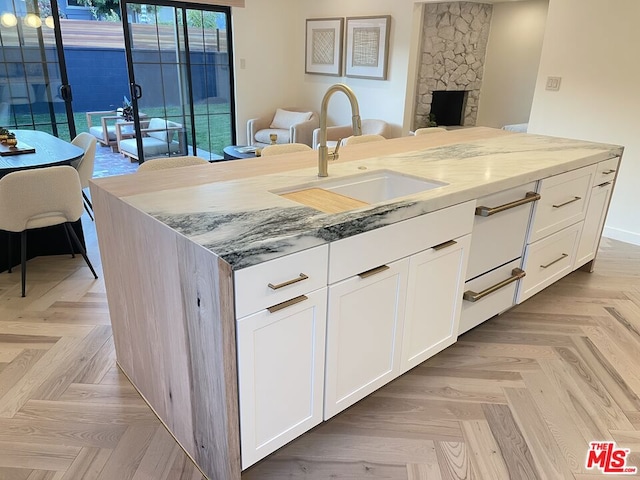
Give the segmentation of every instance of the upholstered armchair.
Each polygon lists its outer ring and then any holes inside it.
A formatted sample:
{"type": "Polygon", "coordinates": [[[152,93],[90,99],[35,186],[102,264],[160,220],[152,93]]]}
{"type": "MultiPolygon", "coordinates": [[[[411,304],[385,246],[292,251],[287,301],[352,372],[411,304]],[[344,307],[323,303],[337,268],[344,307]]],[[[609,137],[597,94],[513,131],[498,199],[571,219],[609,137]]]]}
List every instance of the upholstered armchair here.
{"type": "Polygon", "coordinates": [[[270,144],[270,134],[277,134],[276,144],[295,143],[301,143],[310,146],[312,145],[313,130],[319,126],[319,118],[316,112],[307,109],[303,109],[295,107],[287,107],[282,109],[278,108],[275,115],[266,115],[261,117],[248,120],[247,125],[247,140],[250,145],[254,145],[259,147],[263,147],[270,144]]]}
{"type": "MultiPolygon", "coordinates": [[[[389,138],[389,126],[386,121],[375,119],[361,119],[362,135],[380,135],[385,138],[389,138]]],[[[333,149],[336,145],[338,140],[353,136],[353,129],[351,124],[347,125],[327,127],[327,146],[333,149]]],[[[313,131],[312,145],[314,149],[318,148],[320,129],[318,128],[313,131]]]]}
{"type": "MultiPolygon", "coordinates": [[[[159,118],[152,118],[141,123],[142,144],[145,160],[156,157],[178,155],[186,155],[187,151],[184,139],[184,129],[182,125],[178,123],[159,118]]],[[[118,149],[121,154],[130,158],[131,162],[139,160],[138,155],[137,143],[134,133],[125,132],[125,129],[132,128],[134,122],[123,122],[121,123],[116,123],[116,136],[118,149]]]]}

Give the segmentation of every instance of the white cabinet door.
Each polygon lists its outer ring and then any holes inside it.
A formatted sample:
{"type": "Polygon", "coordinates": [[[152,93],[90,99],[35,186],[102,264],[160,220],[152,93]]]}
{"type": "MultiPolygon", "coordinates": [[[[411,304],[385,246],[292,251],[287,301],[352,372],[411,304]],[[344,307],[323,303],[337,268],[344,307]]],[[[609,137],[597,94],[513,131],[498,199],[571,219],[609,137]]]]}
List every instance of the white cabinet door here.
{"type": "Polygon", "coordinates": [[[594,258],[599,244],[599,240],[601,235],[605,220],[610,197],[613,186],[612,182],[608,182],[593,188],[590,199],[581,235],[573,269],[577,269],[594,258]]]}
{"type": "Polygon", "coordinates": [[[402,345],[401,373],[407,371],[455,342],[457,338],[466,268],[471,239],[471,234],[457,239],[438,249],[432,248],[414,255],[410,259],[407,303],[402,345]]]}
{"type": "Polygon", "coordinates": [[[409,259],[403,259],[329,286],[325,399],[325,419],[329,418],[371,393],[397,376],[399,372],[400,342],[406,297],[407,274],[409,259]]]}
{"type": "Polygon", "coordinates": [[[246,468],[322,421],[326,316],[326,287],[296,299],[301,301],[273,313],[266,309],[237,321],[238,368],[241,436],[242,469],[246,468]]]}

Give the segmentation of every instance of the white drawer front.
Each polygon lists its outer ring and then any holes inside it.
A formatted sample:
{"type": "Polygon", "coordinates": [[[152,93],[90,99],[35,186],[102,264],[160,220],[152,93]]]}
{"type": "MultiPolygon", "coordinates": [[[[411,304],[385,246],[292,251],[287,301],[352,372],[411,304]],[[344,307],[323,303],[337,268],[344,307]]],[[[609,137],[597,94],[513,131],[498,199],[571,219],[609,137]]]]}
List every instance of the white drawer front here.
{"type": "Polygon", "coordinates": [[[572,271],[578,240],[583,224],[580,222],[528,246],[525,251],[523,267],[527,275],[521,281],[518,292],[517,303],[521,302],[550,285],[572,271]]]}
{"type": "Polygon", "coordinates": [[[329,284],[358,274],[467,234],[472,231],[475,201],[471,201],[363,233],[331,243],[329,261],[329,284]]]}
{"type": "MultiPolygon", "coordinates": [[[[463,299],[461,317],[459,327],[459,335],[465,332],[509,308],[515,304],[515,298],[516,288],[520,280],[515,280],[494,292],[474,301],[463,299]]],[[[472,280],[465,283],[464,290],[468,295],[479,294],[503,282],[516,278],[518,273],[513,270],[520,268],[521,257],[513,261],[472,280]]]]}
{"type": "Polygon", "coordinates": [[[263,309],[283,302],[303,294],[327,286],[328,244],[316,247],[239,270],[234,273],[236,319],[240,318],[263,309]]]}
{"type": "Polygon", "coordinates": [[[541,199],[535,204],[533,220],[529,238],[530,244],[584,219],[588,203],[588,199],[596,169],[596,165],[592,165],[544,179],[540,182],[540,191],[541,199]]]}
{"type": "Polygon", "coordinates": [[[616,157],[611,159],[603,161],[597,164],[597,168],[593,185],[599,185],[603,183],[609,182],[614,180],[616,176],[617,170],[619,166],[620,157],[616,157]]]}
{"type": "Polygon", "coordinates": [[[480,216],[480,207],[486,207],[494,209],[501,206],[505,206],[524,199],[530,200],[536,197],[527,197],[527,193],[536,191],[536,181],[528,184],[481,198],[477,202],[467,273],[465,279],[472,279],[498,266],[517,258],[521,257],[524,249],[527,230],[533,202],[506,209],[497,213],[486,216],[480,216]]]}

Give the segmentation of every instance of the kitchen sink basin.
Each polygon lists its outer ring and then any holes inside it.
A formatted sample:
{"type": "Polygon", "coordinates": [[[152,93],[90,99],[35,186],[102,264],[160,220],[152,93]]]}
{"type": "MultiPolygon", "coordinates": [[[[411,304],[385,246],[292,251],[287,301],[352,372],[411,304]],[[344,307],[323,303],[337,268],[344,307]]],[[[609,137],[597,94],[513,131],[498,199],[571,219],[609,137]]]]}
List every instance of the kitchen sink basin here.
{"type": "Polygon", "coordinates": [[[327,213],[336,213],[366,206],[421,192],[448,185],[447,183],[411,176],[388,170],[378,170],[370,172],[296,186],[272,192],[289,199],[327,213]]]}
{"type": "Polygon", "coordinates": [[[401,197],[418,193],[447,185],[447,183],[419,178],[388,170],[379,170],[334,180],[330,180],[320,183],[317,187],[371,204],[377,203],[401,197]]]}

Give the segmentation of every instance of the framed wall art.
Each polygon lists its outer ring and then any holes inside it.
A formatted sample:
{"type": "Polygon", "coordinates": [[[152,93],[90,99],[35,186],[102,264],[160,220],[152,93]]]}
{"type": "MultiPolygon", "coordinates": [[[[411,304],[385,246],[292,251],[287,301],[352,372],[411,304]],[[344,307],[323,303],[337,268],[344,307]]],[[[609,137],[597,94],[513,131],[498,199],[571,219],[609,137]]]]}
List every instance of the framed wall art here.
{"type": "Polygon", "coordinates": [[[339,76],[342,76],[342,62],[344,18],[327,18],[323,19],[306,19],[306,42],[305,65],[305,73],[339,76]]]}
{"type": "Polygon", "coordinates": [[[346,19],[346,77],[386,80],[389,49],[389,43],[391,16],[373,16],[371,17],[351,17],[346,19]]]}

